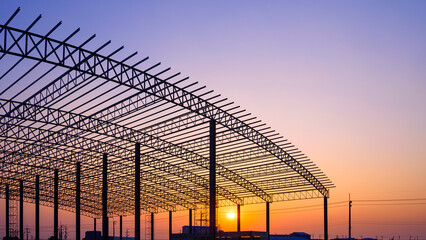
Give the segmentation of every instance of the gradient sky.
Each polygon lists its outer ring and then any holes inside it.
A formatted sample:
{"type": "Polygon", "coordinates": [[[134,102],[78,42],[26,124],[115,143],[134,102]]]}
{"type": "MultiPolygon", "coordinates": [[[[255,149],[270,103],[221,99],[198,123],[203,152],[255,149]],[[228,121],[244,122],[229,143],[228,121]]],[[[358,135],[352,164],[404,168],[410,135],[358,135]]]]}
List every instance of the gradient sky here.
{"type": "MultiPolygon", "coordinates": [[[[12,26],[27,27],[40,13],[44,16],[34,31],[44,33],[62,19],[63,24],[54,36],[61,39],[80,26],[79,39],[84,39],[96,32],[97,36],[90,47],[93,49],[112,39],[111,52],[122,45],[126,47],[122,56],[138,51],[140,56],[150,56],[152,63],[162,62],[163,68],[172,67],[172,71],[179,72],[229,98],[258,117],[295,144],[317,164],[337,186],[331,192],[330,203],[346,201],[350,192],[353,200],[379,199],[426,198],[426,1],[198,1],[8,1],[0,0],[0,22],[4,23],[17,7],[22,7],[12,26]]],[[[353,210],[353,237],[389,237],[401,235],[401,239],[411,236],[426,240],[426,204],[394,205],[360,205],[355,200],[353,210]]],[[[321,208],[317,207],[303,209],[298,207],[322,204],[322,199],[275,203],[271,205],[271,233],[283,233],[305,231],[317,237],[323,233],[321,208]]],[[[242,206],[242,230],[264,230],[264,205],[242,206]]],[[[348,207],[330,204],[330,237],[347,235],[348,207]]],[[[219,209],[219,224],[223,230],[235,230],[236,223],[226,218],[226,213],[235,208],[219,209]]],[[[166,239],[167,233],[167,214],[159,214],[157,218],[156,236],[166,239]]],[[[175,213],[174,232],[179,232],[182,225],[187,223],[187,212],[175,213]]],[[[60,211],[60,221],[68,226],[73,237],[74,215],[60,211]]],[[[53,209],[42,207],[43,228],[53,221],[53,209]]],[[[25,204],[27,226],[33,228],[33,204],[25,204]]],[[[0,200],[0,237],[4,236],[4,200],[0,200]]],[[[133,216],[125,219],[125,227],[133,234],[133,216]]],[[[92,229],[92,219],[83,218],[83,230],[92,229]]],[[[42,237],[49,237],[53,231],[46,227],[42,229],[42,237]]]]}

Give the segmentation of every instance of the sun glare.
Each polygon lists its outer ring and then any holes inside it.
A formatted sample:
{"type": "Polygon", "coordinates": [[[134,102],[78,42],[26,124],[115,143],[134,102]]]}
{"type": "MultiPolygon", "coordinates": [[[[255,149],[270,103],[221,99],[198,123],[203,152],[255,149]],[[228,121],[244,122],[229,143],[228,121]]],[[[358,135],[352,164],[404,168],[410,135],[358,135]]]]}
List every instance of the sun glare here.
{"type": "Polygon", "coordinates": [[[229,212],[227,215],[229,219],[234,219],[236,215],[234,212],[229,212]]]}

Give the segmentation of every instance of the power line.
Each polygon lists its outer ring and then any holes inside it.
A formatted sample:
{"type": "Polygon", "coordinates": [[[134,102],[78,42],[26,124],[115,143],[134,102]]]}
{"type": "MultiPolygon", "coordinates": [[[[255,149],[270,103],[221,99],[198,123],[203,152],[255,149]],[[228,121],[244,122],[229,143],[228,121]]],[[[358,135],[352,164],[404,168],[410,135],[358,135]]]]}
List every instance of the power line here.
{"type": "Polygon", "coordinates": [[[390,205],[388,206],[399,205],[425,205],[426,203],[426,202],[422,203],[385,203],[379,204],[379,203],[363,204],[354,204],[357,206],[383,206],[390,205]]]}
{"type": "MultiPolygon", "coordinates": [[[[308,205],[295,207],[289,208],[290,207],[284,208],[274,209],[273,212],[284,210],[302,209],[318,207],[323,207],[323,204],[316,204],[314,205],[308,205]]],[[[341,202],[336,202],[330,203],[327,205],[333,205],[347,203],[347,201],[339,201],[341,202]]],[[[244,211],[244,213],[253,212],[264,212],[264,210],[251,210],[247,211],[244,211]]]]}
{"type": "Polygon", "coordinates": [[[399,223],[401,222],[396,223],[392,223],[376,222],[357,222],[354,224],[367,224],[384,225],[426,225],[426,222],[417,222],[399,223]]]}
{"type": "Polygon", "coordinates": [[[412,198],[410,199],[365,199],[353,200],[351,201],[364,202],[372,202],[389,201],[426,201],[426,198],[412,198]]]}
{"type": "MultiPolygon", "coordinates": [[[[318,208],[310,209],[296,210],[292,211],[291,209],[284,211],[272,211],[271,214],[272,215],[279,213],[290,213],[299,212],[312,211],[323,210],[323,208],[317,207],[318,208]]],[[[338,206],[328,207],[329,209],[334,208],[346,207],[346,205],[341,205],[343,206],[338,206]]],[[[261,215],[264,213],[249,213],[251,214],[247,214],[250,215],[261,215]]],[[[257,211],[260,212],[262,211],[257,211]]]]}

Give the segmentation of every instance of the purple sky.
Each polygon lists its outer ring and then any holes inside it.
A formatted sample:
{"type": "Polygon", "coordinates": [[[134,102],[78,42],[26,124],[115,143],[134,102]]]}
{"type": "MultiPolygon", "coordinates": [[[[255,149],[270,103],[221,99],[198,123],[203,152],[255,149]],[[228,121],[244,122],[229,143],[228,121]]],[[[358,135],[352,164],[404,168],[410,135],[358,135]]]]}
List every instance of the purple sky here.
{"type": "MultiPolygon", "coordinates": [[[[98,35],[89,48],[94,49],[111,39],[110,52],[123,45],[126,49],[116,58],[121,59],[135,51],[139,51],[139,59],[149,55],[151,63],[162,62],[163,68],[172,67],[171,71],[179,72],[227,97],[251,112],[294,143],[317,163],[337,186],[331,193],[331,202],[345,201],[350,191],[354,199],[426,198],[426,192],[426,13],[426,1],[200,1],[0,1],[0,22],[4,23],[18,6],[22,10],[13,22],[13,26],[24,28],[41,13],[43,18],[34,31],[44,33],[62,19],[63,24],[52,37],[62,39],[78,27],[82,29],[77,38],[81,42],[94,33],[98,35]]],[[[361,224],[355,225],[354,234],[375,237],[375,232],[384,236],[416,234],[426,239],[426,203],[415,206],[378,206],[372,209],[360,206],[354,216],[361,224]],[[362,223],[366,219],[377,224],[374,229],[362,223]]],[[[346,234],[346,209],[338,209],[331,220],[330,235],[346,234]]],[[[272,222],[272,232],[304,230],[302,224],[296,229],[286,229],[272,222]]],[[[4,231],[4,214],[0,218],[0,238],[4,231]]],[[[321,223],[309,230],[314,233],[321,233],[321,223]]],[[[3,214],[4,203],[1,199],[0,203],[3,214]]]]}

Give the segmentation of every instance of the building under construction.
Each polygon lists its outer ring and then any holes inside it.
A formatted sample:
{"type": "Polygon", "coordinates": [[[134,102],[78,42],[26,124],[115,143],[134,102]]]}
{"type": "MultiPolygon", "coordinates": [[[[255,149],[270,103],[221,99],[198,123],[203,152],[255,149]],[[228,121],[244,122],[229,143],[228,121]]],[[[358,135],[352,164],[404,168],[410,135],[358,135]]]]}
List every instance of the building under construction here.
{"type": "Polygon", "coordinates": [[[54,37],[62,22],[45,32],[33,32],[34,26],[40,22],[41,15],[25,28],[13,27],[19,15],[19,9],[0,23],[0,100],[1,198],[6,199],[6,235],[11,236],[10,199],[15,198],[18,203],[16,233],[20,239],[24,238],[23,202],[35,203],[35,239],[40,239],[40,205],[54,207],[54,238],[58,239],[58,208],[76,213],[76,239],[81,239],[80,226],[80,215],[102,219],[102,238],[108,239],[108,217],[135,215],[135,240],[141,239],[140,220],[144,213],[153,221],[156,213],[169,212],[169,227],[172,223],[174,211],[190,211],[205,209],[205,225],[210,226],[209,237],[215,240],[216,208],[224,206],[237,206],[238,232],[241,205],[262,203],[266,205],[266,232],[269,233],[269,204],[273,202],[315,198],[324,198],[324,233],[327,240],[327,200],[332,183],[311,160],[287,140],[245,110],[196,82],[192,82],[167,68],[161,68],[160,64],[148,65],[147,57],[140,57],[136,52],[123,58],[120,52],[123,48],[111,49],[110,42],[91,48],[95,34],[87,39],[78,38],[79,28],[64,37],[54,37]]]}

